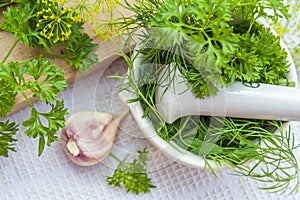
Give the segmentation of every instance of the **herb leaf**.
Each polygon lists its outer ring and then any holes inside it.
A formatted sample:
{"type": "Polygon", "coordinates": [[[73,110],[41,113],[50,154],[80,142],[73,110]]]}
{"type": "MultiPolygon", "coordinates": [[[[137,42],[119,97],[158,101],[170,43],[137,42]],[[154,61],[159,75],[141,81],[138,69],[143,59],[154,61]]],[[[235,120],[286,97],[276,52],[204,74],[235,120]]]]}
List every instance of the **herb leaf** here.
{"type": "Polygon", "coordinates": [[[156,186],[152,185],[151,180],[148,176],[146,169],[147,154],[147,150],[145,149],[142,151],[138,151],[138,158],[133,160],[134,161],[130,163],[126,162],[126,156],[124,160],[120,161],[120,162],[117,168],[112,176],[106,179],[109,185],[111,185],[115,187],[125,187],[127,192],[131,192],[135,194],[138,194],[142,192],[146,193],[150,192],[150,189],[155,187],[156,186]]]}
{"type": "Polygon", "coordinates": [[[8,157],[8,150],[15,151],[14,146],[14,142],[17,140],[12,137],[16,134],[16,133],[18,130],[18,125],[17,125],[13,122],[9,122],[8,120],[4,122],[0,122],[0,156],[8,157]]]}
{"type": "MultiPolygon", "coordinates": [[[[59,92],[63,91],[67,86],[64,74],[63,69],[56,69],[55,63],[51,63],[45,58],[55,58],[57,57],[66,59],[70,65],[74,66],[81,72],[93,67],[93,63],[98,62],[97,56],[94,52],[98,45],[92,43],[92,39],[87,34],[83,33],[83,19],[80,14],[73,5],[65,4],[69,1],[66,1],[16,0],[12,1],[7,1],[0,3],[0,7],[6,6],[0,26],[1,30],[13,33],[16,38],[15,42],[4,57],[0,65],[0,117],[5,117],[13,108],[17,93],[23,96],[32,109],[30,118],[22,123],[27,127],[26,134],[30,137],[34,138],[39,137],[39,147],[38,153],[41,154],[45,146],[45,142],[49,146],[52,142],[56,140],[55,132],[63,126],[64,116],[68,113],[63,107],[63,101],[59,101],[59,92]],[[32,58],[28,58],[28,61],[10,62],[6,63],[8,57],[9,57],[19,41],[28,46],[40,48],[39,56],[32,58]],[[49,112],[38,111],[30,100],[32,96],[52,108],[49,112]],[[58,48],[62,51],[59,54],[55,53],[58,48]]],[[[94,8],[99,8],[101,2],[96,1],[93,8],[89,7],[94,13],[94,8]]],[[[88,5],[88,2],[81,2],[80,5],[88,5]]],[[[9,151],[8,145],[4,146],[9,151]]]]}
{"type": "Polygon", "coordinates": [[[25,62],[25,63],[22,67],[26,69],[26,75],[28,75],[28,77],[33,77],[33,80],[26,81],[26,89],[30,89],[33,93],[34,95],[38,97],[40,101],[44,100],[48,103],[52,100],[56,100],[58,97],[58,92],[62,91],[67,87],[67,83],[64,77],[64,74],[62,68],[61,70],[57,70],[55,64],[51,63],[47,60],[41,59],[36,59],[31,61],[25,62]]]}
{"type": "Polygon", "coordinates": [[[201,98],[212,95],[216,95],[219,87],[226,87],[229,82],[239,81],[249,83],[258,82],[290,86],[292,83],[287,79],[288,67],[285,51],[280,47],[279,38],[273,35],[270,29],[258,24],[257,19],[261,17],[275,21],[282,17],[288,17],[288,10],[283,1],[273,0],[262,0],[246,1],[230,0],[226,1],[220,0],[214,0],[210,1],[200,0],[195,1],[189,0],[154,0],[148,1],[138,0],[132,5],[126,0],[125,8],[134,12],[132,16],[118,19],[116,23],[110,25],[124,30],[129,36],[128,40],[134,40],[133,34],[137,34],[141,38],[145,49],[142,50],[145,55],[144,59],[148,63],[167,65],[171,63],[176,63],[176,67],[184,77],[196,97],[201,98]],[[137,33],[138,27],[142,27],[146,30],[141,33],[137,33]],[[272,15],[266,11],[267,9],[273,11],[272,15]]]}
{"type": "Polygon", "coordinates": [[[39,146],[38,155],[40,156],[42,153],[44,149],[45,141],[45,137],[47,137],[47,145],[50,146],[52,142],[56,141],[57,140],[57,136],[55,135],[59,128],[62,128],[64,125],[64,118],[67,113],[67,109],[63,107],[65,106],[63,101],[56,101],[56,104],[50,103],[48,104],[51,106],[51,110],[48,112],[39,112],[34,108],[32,108],[31,115],[31,117],[27,120],[22,123],[25,127],[28,127],[26,131],[25,132],[28,136],[34,138],[39,137],[39,146]]]}
{"type": "Polygon", "coordinates": [[[6,81],[2,79],[0,81],[0,106],[1,104],[0,111],[0,117],[2,117],[6,116],[8,112],[12,110],[17,93],[11,85],[6,81]]]}
{"type": "MultiPolygon", "coordinates": [[[[87,34],[79,32],[78,30],[77,31],[73,30],[74,34],[72,36],[66,44],[66,48],[67,54],[72,55],[71,57],[67,57],[67,61],[68,61],[70,66],[76,66],[74,67],[80,71],[78,72],[88,71],[88,69],[93,67],[94,64],[98,62],[98,58],[96,54],[94,52],[98,47],[98,45],[92,43],[92,40],[87,34]]],[[[79,26],[77,29],[81,29],[79,26]]]]}
{"type": "Polygon", "coordinates": [[[26,2],[28,3],[24,3],[22,7],[16,6],[9,6],[5,12],[2,14],[4,15],[3,20],[4,21],[1,25],[1,29],[2,28],[6,31],[11,32],[15,35],[17,39],[21,40],[25,45],[30,46],[37,42],[37,38],[35,38],[36,34],[34,34],[34,30],[33,23],[32,19],[35,17],[35,12],[36,6],[31,4],[32,3],[26,2]]]}
{"type": "Polygon", "coordinates": [[[64,117],[67,113],[67,109],[65,109],[63,101],[58,101],[59,92],[63,91],[67,86],[63,71],[61,70],[57,70],[55,65],[44,59],[34,59],[31,61],[26,61],[25,63],[15,62],[11,62],[6,65],[0,65],[0,75],[2,86],[5,87],[7,83],[10,90],[1,90],[1,98],[4,98],[4,101],[0,101],[2,109],[1,112],[6,113],[11,109],[13,104],[6,103],[6,101],[11,99],[13,103],[17,92],[20,92],[32,108],[31,117],[27,120],[23,122],[24,126],[28,127],[25,133],[30,137],[34,138],[39,137],[39,149],[38,153],[40,156],[44,148],[45,138],[47,136],[47,145],[50,146],[52,142],[58,138],[55,135],[58,129],[64,127],[64,117]],[[39,101],[46,101],[44,102],[52,108],[49,112],[38,112],[31,102],[28,96],[28,91],[32,92],[33,96],[38,97],[39,101]],[[23,78],[27,76],[27,79],[23,78]],[[8,97],[11,93],[11,97],[8,97]]]}

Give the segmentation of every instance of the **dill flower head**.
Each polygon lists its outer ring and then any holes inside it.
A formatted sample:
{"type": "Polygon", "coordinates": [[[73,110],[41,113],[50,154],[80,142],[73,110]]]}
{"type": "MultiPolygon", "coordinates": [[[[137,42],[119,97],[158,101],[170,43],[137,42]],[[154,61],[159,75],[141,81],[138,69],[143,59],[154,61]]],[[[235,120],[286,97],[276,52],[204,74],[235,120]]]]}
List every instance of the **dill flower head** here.
{"type": "Polygon", "coordinates": [[[78,23],[82,22],[82,18],[71,9],[70,7],[66,8],[63,7],[63,4],[59,4],[57,1],[45,0],[38,0],[36,3],[40,5],[40,9],[37,13],[37,22],[36,26],[40,31],[40,35],[44,37],[54,44],[60,41],[63,42],[69,38],[72,32],[71,28],[74,23],[78,23]]]}
{"type": "Polygon", "coordinates": [[[81,15],[82,19],[84,19],[84,21],[94,23],[96,17],[100,14],[109,13],[111,16],[112,18],[113,13],[112,13],[114,8],[117,8],[118,4],[120,4],[120,0],[92,0],[94,1],[88,0],[76,0],[77,4],[75,5],[74,9],[76,13],[81,15]]]}
{"type": "Polygon", "coordinates": [[[100,7],[103,13],[104,13],[107,8],[108,13],[109,12],[111,12],[113,8],[116,8],[120,2],[120,0],[96,0],[94,6],[95,11],[100,11],[100,7]]]}

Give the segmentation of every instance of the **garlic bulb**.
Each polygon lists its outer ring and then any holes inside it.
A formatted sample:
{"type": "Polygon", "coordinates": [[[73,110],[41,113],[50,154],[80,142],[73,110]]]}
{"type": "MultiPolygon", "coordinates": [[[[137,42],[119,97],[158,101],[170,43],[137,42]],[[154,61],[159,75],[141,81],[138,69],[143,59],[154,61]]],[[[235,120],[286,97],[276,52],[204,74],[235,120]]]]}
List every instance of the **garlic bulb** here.
{"type": "Polygon", "coordinates": [[[95,165],[108,156],[113,145],[114,139],[118,131],[119,125],[121,121],[126,115],[130,110],[126,110],[125,112],[119,115],[114,115],[110,113],[98,112],[79,112],[72,115],[65,121],[65,126],[62,130],[62,141],[65,151],[70,159],[75,163],[82,166],[88,166],[95,165]]]}

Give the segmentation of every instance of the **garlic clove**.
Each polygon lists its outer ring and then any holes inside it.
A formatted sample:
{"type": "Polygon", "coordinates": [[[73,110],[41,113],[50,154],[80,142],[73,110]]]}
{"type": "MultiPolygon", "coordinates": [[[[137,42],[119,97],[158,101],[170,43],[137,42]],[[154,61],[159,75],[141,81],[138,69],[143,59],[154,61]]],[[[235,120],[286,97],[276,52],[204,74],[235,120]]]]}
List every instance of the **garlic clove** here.
{"type": "Polygon", "coordinates": [[[95,165],[108,156],[110,152],[113,145],[114,140],[119,128],[122,119],[128,114],[129,110],[128,108],[126,111],[118,115],[114,115],[110,113],[98,112],[79,112],[72,115],[65,121],[65,126],[62,130],[61,134],[62,142],[64,149],[69,158],[75,163],[81,166],[88,166],[95,165]]]}

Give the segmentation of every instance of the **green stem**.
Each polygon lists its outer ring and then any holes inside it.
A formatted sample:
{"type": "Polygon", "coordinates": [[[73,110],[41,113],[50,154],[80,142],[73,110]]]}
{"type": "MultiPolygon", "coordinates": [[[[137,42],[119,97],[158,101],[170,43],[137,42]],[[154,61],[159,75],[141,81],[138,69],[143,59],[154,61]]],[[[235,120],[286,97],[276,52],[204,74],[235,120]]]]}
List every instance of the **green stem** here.
{"type": "Polygon", "coordinates": [[[19,39],[15,40],[15,41],[9,50],[6,55],[1,62],[1,64],[4,64],[14,49],[19,41],[19,39]]]}
{"type": "Polygon", "coordinates": [[[239,7],[244,7],[254,5],[256,4],[254,2],[250,2],[248,3],[241,3],[237,4],[234,8],[239,7]]]}
{"type": "Polygon", "coordinates": [[[28,104],[33,108],[35,109],[32,102],[30,100],[24,91],[20,90],[20,92],[25,99],[28,104]]]}
{"type": "Polygon", "coordinates": [[[171,140],[173,140],[176,136],[180,135],[181,137],[181,134],[186,127],[188,123],[191,118],[191,116],[188,116],[184,122],[182,126],[183,127],[179,127],[181,128],[177,131],[177,133],[173,135],[170,139],[171,140]]]}
{"type": "Polygon", "coordinates": [[[1,2],[0,4],[0,8],[2,7],[9,6],[7,5],[11,4],[13,3],[9,1],[7,2],[1,2]]]}
{"type": "MultiPolygon", "coordinates": [[[[151,104],[140,90],[137,83],[136,83],[134,79],[131,79],[129,80],[130,84],[135,91],[137,95],[138,96],[145,102],[158,118],[160,122],[164,123],[164,121],[161,117],[160,113],[157,110],[153,105],[154,104],[151,104]]],[[[129,78],[131,78],[130,76],[129,78]]]]}
{"type": "Polygon", "coordinates": [[[115,159],[117,161],[119,162],[117,163],[121,163],[121,160],[115,155],[111,152],[108,154],[115,159]]]}

